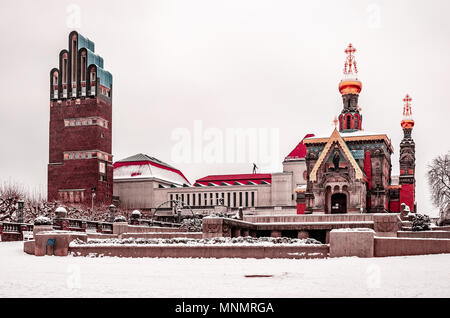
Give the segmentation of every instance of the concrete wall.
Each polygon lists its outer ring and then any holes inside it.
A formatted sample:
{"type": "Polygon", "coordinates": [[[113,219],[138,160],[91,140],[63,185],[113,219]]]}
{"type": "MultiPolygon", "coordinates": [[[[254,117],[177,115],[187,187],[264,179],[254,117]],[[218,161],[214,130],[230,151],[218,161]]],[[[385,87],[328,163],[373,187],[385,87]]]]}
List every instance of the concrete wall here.
{"type": "Polygon", "coordinates": [[[293,205],[293,200],[294,202],[295,197],[293,197],[293,190],[292,179],[293,175],[290,171],[286,173],[276,173],[272,174],[272,184],[271,195],[272,199],[271,204],[273,206],[288,206],[293,205]]]}
{"type": "MultiPolygon", "coordinates": [[[[306,163],[305,159],[298,159],[300,160],[290,161],[284,161],[283,164],[283,172],[287,172],[292,173],[292,180],[291,185],[292,185],[291,189],[291,193],[294,193],[296,187],[302,185],[306,185],[306,180],[304,177],[304,175],[307,169],[306,167],[306,163]]],[[[295,206],[295,198],[294,196],[294,200],[292,200],[291,204],[295,206]]]]}
{"type": "Polygon", "coordinates": [[[114,180],[114,196],[120,196],[121,208],[132,209],[149,209],[154,207],[154,195],[153,191],[155,182],[151,180],[136,180],[131,181],[121,180],[114,180]]]}
{"type": "Polygon", "coordinates": [[[244,216],[244,220],[249,222],[258,223],[263,223],[286,222],[337,222],[342,221],[346,222],[361,221],[374,221],[374,214],[356,214],[334,215],[324,215],[326,214],[318,215],[292,215],[288,214],[286,215],[276,215],[264,216],[260,215],[252,216],[244,216]]]}
{"type": "Polygon", "coordinates": [[[374,239],[375,231],[368,229],[356,229],[351,231],[343,230],[332,230],[330,233],[330,257],[374,257],[374,239]]]}
{"type": "Polygon", "coordinates": [[[70,247],[70,253],[74,253],[74,256],[86,256],[92,253],[99,255],[121,257],[145,257],[168,258],[254,258],[258,259],[269,258],[288,258],[292,259],[313,258],[327,258],[329,250],[328,245],[283,246],[220,246],[216,245],[200,246],[125,246],[121,245],[117,246],[108,246],[102,247],[85,245],[87,246],[82,246],[70,247]]]}
{"type": "Polygon", "coordinates": [[[374,256],[377,257],[396,256],[419,255],[435,254],[450,253],[450,239],[432,239],[410,238],[380,238],[376,237],[374,241],[374,256]]]}
{"type": "Polygon", "coordinates": [[[401,231],[397,232],[397,237],[402,238],[429,238],[446,239],[450,239],[450,232],[448,231],[422,231],[418,232],[408,231],[401,231]]]}
{"type": "Polygon", "coordinates": [[[121,239],[128,238],[140,238],[147,239],[158,238],[165,239],[178,238],[182,237],[183,238],[202,239],[202,232],[155,232],[151,233],[125,233],[121,235],[121,239]]]}

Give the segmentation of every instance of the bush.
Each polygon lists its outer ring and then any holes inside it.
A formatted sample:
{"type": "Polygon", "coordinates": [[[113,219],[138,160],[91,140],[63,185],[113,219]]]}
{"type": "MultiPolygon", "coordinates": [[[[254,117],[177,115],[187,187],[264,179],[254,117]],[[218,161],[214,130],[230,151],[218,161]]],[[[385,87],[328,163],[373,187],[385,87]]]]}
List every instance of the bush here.
{"type": "Polygon", "coordinates": [[[180,228],[188,232],[202,232],[202,219],[194,218],[190,218],[188,219],[184,219],[180,228]]]}
{"type": "Polygon", "coordinates": [[[415,231],[426,231],[430,230],[431,221],[429,217],[430,216],[419,214],[418,214],[414,216],[414,218],[412,226],[412,230],[415,231]]]}
{"type": "Polygon", "coordinates": [[[41,216],[37,217],[34,221],[34,225],[52,225],[52,221],[48,218],[43,216],[41,216]]]}

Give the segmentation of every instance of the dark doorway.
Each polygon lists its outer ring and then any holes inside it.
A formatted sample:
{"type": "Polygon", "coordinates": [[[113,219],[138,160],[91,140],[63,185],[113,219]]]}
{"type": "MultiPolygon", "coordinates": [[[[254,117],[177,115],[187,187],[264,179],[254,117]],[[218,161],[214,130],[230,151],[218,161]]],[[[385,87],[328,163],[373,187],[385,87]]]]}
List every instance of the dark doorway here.
{"type": "Polygon", "coordinates": [[[309,237],[315,239],[319,241],[323,244],[326,244],[326,230],[310,230],[309,233],[309,237]]]}
{"type": "Polygon", "coordinates": [[[336,193],[338,194],[333,194],[331,198],[331,213],[334,214],[343,214],[347,213],[347,198],[345,194],[341,193],[336,193]]]}

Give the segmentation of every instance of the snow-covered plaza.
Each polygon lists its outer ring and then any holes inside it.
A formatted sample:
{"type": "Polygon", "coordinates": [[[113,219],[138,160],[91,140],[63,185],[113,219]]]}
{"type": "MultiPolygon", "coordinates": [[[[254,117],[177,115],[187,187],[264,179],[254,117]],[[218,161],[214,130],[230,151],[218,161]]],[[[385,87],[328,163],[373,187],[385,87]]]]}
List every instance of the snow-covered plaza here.
{"type": "Polygon", "coordinates": [[[23,242],[0,242],[0,297],[226,297],[244,297],[248,298],[283,297],[291,298],[322,297],[450,297],[450,254],[383,258],[346,258],[290,260],[286,259],[180,259],[122,258],[56,257],[52,256],[38,257],[28,255],[23,252],[23,242]],[[254,275],[263,275],[269,277],[245,277],[254,275]]]}

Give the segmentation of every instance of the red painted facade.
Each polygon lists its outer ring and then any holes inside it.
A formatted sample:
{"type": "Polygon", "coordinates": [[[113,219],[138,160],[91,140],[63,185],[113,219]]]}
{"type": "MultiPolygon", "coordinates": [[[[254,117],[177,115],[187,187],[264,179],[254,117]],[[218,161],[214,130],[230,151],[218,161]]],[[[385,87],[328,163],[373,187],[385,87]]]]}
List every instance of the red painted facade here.
{"type": "Polygon", "coordinates": [[[414,211],[415,204],[415,197],[414,184],[404,184],[401,186],[400,193],[400,202],[399,204],[405,203],[406,205],[410,207],[411,211],[414,211]]]}

